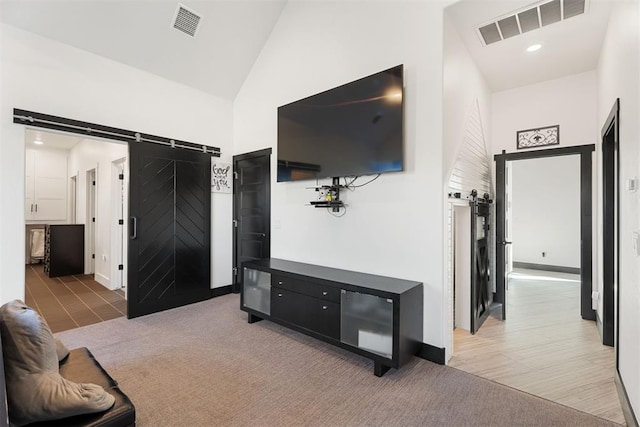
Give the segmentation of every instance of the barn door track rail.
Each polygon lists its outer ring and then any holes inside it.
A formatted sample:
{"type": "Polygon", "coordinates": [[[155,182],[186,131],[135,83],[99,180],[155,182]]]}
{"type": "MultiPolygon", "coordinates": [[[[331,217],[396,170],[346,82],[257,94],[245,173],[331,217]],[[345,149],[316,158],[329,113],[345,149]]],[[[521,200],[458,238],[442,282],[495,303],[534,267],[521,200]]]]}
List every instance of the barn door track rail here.
{"type": "Polygon", "coordinates": [[[13,118],[14,123],[35,127],[50,129],[75,134],[93,137],[129,142],[145,142],[158,144],[183,149],[198,151],[216,157],[220,157],[221,152],[219,148],[148,134],[86,122],[40,113],[19,109],[14,109],[13,118]]]}

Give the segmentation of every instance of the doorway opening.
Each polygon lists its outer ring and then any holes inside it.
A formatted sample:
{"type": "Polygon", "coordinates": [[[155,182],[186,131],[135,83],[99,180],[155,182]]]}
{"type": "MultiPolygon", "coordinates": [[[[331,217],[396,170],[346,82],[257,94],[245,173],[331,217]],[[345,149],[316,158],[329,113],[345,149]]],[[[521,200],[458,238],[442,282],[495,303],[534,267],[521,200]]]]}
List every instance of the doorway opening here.
{"type": "Polygon", "coordinates": [[[557,308],[569,316],[565,321],[580,320],[581,233],[580,224],[580,155],[573,155],[524,159],[508,161],[506,165],[508,177],[505,181],[505,292],[508,308],[512,310],[508,318],[517,317],[526,323],[529,318],[533,322],[537,313],[549,313],[549,309],[539,306],[533,310],[534,301],[545,301],[548,307],[553,307],[556,301],[571,298],[571,304],[557,308]],[[535,288],[529,289],[530,282],[535,277],[545,282],[537,284],[546,289],[535,299],[535,288]],[[525,299],[509,305],[509,297],[525,299]]]}
{"type": "Polygon", "coordinates": [[[617,300],[619,280],[618,272],[619,268],[619,194],[619,134],[618,127],[619,99],[617,99],[606,121],[601,133],[602,139],[603,206],[603,240],[602,244],[603,262],[603,275],[602,290],[596,290],[598,314],[597,323],[605,345],[614,346],[616,339],[616,324],[617,300]]]}
{"type": "Polygon", "coordinates": [[[620,423],[624,422],[612,376],[615,365],[613,349],[602,344],[593,316],[591,293],[592,265],[592,157],[595,146],[590,145],[496,155],[496,269],[496,293],[503,305],[503,309],[491,315],[477,335],[455,331],[455,353],[449,364],[454,367],[565,405],[620,423]],[[557,176],[542,189],[534,192],[533,185],[552,178],[551,168],[572,176],[557,176]],[[573,189],[562,191],[552,199],[550,186],[559,187],[570,183],[573,189]],[[562,230],[554,229],[552,223],[563,215],[572,210],[571,218],[558,221],[562,230]],[[536,165],[533,160],[552,158],[560,164],[536,165]],[[573,249],[564,248],[568,240],[573,240],[573,249]],[[576,197],[570,209],[565,202],[576,197]],[[530,170],[523,173],[519,166],[528,166],[530,170]],[[555,211],[551,205],[561,206],[561,212],[555,211]],[[533,177],[522,183],[528,172],[533,177]],[[551,237],[539,238],[550,232],[551,237]],[[562,162],[574,162],[572,167],[562,162]],[[567,237],[567,230],[575,237],[567,237]],[[537,226],[530,221],[540,221],[537,226]],[[598,389],[597,397],[592,391],[598,389]]]}
{"type": "Polygon", "coordinates": [[[471,207],[467,204],[459,204],[453,206],[453,237],[454,253],[453,260],[454,266],[453,270],[454,302],[454,328],[460,328],[469,331],[471,330],[471,249],[471,241],[469,237],[471,234],[471,207]]]}
{"type": "Polygon", "coordinates": [[[111,162],[111,228],[110,232],[111,236],[111,288],[115,290],[121,289],[125,292],[127,279],[126,270],[127,264],[125,261],[127,258],[127,228],[125,219],[128,211],[128,170],[126,162],[127,158],[120,158],[111,162]]]}
{"type": "Polygon", "coordinates": [[[110,171],[108,165],[119,160],[126,168],[127,146],[119,143],[102,141],[56,132],[26,128],[25,135],[27,196],[25,217],[27,234],[34,234],[33,230],[40,232],[33,241],[36,245],[31,249],[27,240],[25,268],[25,302],[40,313],[54,332],[70,329],[126,315],[126,295],[113,292],[113,277],[109,272],[109,265],[114,258],[108,249],[111,243],[111,236],[103,230],[111,221],[111,212],[108,208],[111,196],[110,171]],[[38,203],[38,217],[34,206],[38,203]],[[101,256],[96,258],[90,256],[95,253],[101,256]],[[100,198],[109,197],[106,202],[100,198]]]}

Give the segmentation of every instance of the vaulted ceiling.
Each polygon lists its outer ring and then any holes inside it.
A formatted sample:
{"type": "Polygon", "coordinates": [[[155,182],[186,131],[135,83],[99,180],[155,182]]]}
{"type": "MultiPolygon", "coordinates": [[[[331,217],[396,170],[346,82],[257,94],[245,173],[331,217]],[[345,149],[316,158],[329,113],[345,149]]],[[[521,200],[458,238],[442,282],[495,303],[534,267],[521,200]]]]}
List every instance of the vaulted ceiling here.
{"type": "Polygon", "coordinates": [[[0,0],[0,20],[8,24],[189,86],[219,97],[230,99],[234,98],[269,36],[287,0],[186,0],[182,3],[201,17],[196,36],[192,37],[171,27],[179,1],[155,0],[120,1],[116,0],[60,0],[54,1],[0,0]]]}
{"type": "MultiPolygon", "coordinates": [[[[171,27],[178,2],[165,0],[60,0],[54,1],[32,0],[0,0],[0,21],[146,71],[226,99],[234,99],[274,27],[288,0],[183,0],[183,4],[202,17],[195,38],[171,27]]],[[[611,2],[617,0],[586,0],[586,13],[485,46],[478,34],[477,27],[536,4],[528,0],[462,0],[445,9],[471,55],[494,92],[595,69],[606,29],[611,2]],[[542,50],[528,54],[524,49],[534,43],[542,44],[542,50]]],[[[560,0],[565,2],[582,0],[560,0]]]]}

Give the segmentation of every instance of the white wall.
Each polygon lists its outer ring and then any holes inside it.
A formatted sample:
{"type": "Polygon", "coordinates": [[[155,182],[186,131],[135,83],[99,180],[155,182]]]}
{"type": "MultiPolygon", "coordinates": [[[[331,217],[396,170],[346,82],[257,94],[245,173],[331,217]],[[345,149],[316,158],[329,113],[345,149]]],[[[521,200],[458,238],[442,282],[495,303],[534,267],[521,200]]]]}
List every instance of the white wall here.
{"type": "MultiPolygon", "coordinates": [[[[443,189],[442,196],[446,198],[446,194],[454,188],[453,181],[465,197],[474,187],[482,194],[486,191],[493,193],[490,181],[477,171],[484,166],[490,171],[493,161],[487,157],[482,163],[477,152],[490,153],[486,145],[491,139],[491,92],[485,80],[467,50],[445,9],[444,19],[443,86],[444,95],[443,148],[443,178],[449,188],[443,189]]],[[[465,262],[470,262],[467,257],[459,260],[457,254],[461,252],[454,244],[454,204],[447,200],[445,207],[446,229],[444,254],[447,254],[445,273],[446,280],[445,331],[446,361],[453,355],[454,344],[453,293],[454,269],[459,270],[465,262]]],[[[464,273],[458,270],[456,281],[456,318],[460,314],[470,318],[470,310],[461,311],[464,305],[470,306],[469,294],[465,300],[460,297],[459,279],[464,273]]],[[[455,324],[469,330],[470,320],[456,319],[455,324]]],[[[470,242],[469,228],[466,239],[470,242]]]]}
{"type": "MultiPolygon", "coordinates": [[[[598,128],[594,133],[594,138],[600,139],[600,127],[603,126],[616,98],[620,98],[620,159],[619,174],[621,182],[620,201],[619,307],[618,344],[619,370],[636,417],[640,416],[640,336],[640,259],[634,252],[632,241],[632,233],[640,230],[639,192],[629,192],[624,190],[624,180],[639,177],[640,139],[639,119],[640,115],[639,99],[640,91],[638,80],[640,73],[639,19],[640,21],[638,2],[621,1],[614,4],[597,71],[598,77],[598,103],[597,118],[598,128]]],[[[601,144],[598,144],[598,162],[601,163],[601,144]]],[[[599,223],[601,224],[601,204],[598,208],[599,223]]],[[[601,249],[597,261],[602,262],[601,249]]],[[[596,275],[601,290],[601,278],[596,275]]]]}
{"type": "Polygon", "coordinates": [[[445,180],[448,180],[458,152],[462,145],[467,118],[473,115],[473,110],[478,108],[482,127],[486,143],[491,140],[492,96],[488,85],[464,45],[451,20],[445,11],[444,26],[444,47],[443,74],[444,96],[444,117],[443,134],[444,138],[443,155],[445,180]]]}
{"type": "Polygon", "coordinates": [[[268,147],[274,147],[272,159],[272,239],[271,256],[424,282],[424,341],[432,345],[444,348],[444,277],[443,237],[442,94],[442,4],[435,2],[365,2],[289,2],[235,101],[234,108],[234,153],[238,154],[268,147]],[[275,171],[277,155],[276,138],[277,107],[398,64],[405,64],[405,172],[384,174],[370,185],[345,194],[344,200],[348,206],[346,216],[335,218],[322,209],[314,209],[306,204],[315,198],[315,192],[308,188],[316,182],[275,183],[275,171]]]}
{"type": "MultiPolygon", "coordinates": [[[[3,201],[0,211],[0,284],[0,301],[24,297],[24,269],[22,257],[25,239],[23,231],[24,211],[15,206],[22,206],[24,197],[24,126],[12,123],[12,108],[21,108],[96,123],[220,147],[223,153],[223,160],[231,160],[232,124],[232,106],[230,102],[121,64],[3,24],[0,27],[0,71],[1,75],[0,88],[2,102],[0,114],[0,195],[3,201]]],[[[231,217],[231,198],[214,195],[212,199],[213,207],[212,245],[215,249],[212,254],[213,287],[232,284],[230,256],[219,251],[231,251],[231,229],[225,219],[231,217]]]]}
{"type": "Polygon", "coordinates": [[[564,267],[580,268],[580,155],[566,156],[512,161],[512,179],[510,191],[512,192],[512,241],[513,261],[564,267]]]}
{"type": "MultiPolygon", "coordinates": [[[[69,176],[77,175],[77,210],[76,223],[85,225],[85,243],[88,236],[90,218],[87,218],[87,188],[88,184],[86,172],[92,169],[96,169],[96,194],[97,198],[96,207],[95,238],[95,280],[108,288],[112,288],[111,283],[111,224],[118,219],[112,217],[112,196],[117,190],[112,188],[112,162],[122,158],[128,158],[128,147],[125,143],[109,142],[89,139],[85,139],[71,149],[69,159],[69,176]]],[[[85,244],[85,272],[88,271],[90,259],[89,249],[85,244]]]]}
{"type": "Polygon", "coordinates": [[[584,73],[500,92],[494,93],[492,97],[492,154],[498,154],[504,149],[508,153],[516,151],[516,131],[552,125],[559,125],[560,144],[542,148],[554,148],[595,143],[598,126],[596,120],[597,88],[595,70],[584,73]]]}

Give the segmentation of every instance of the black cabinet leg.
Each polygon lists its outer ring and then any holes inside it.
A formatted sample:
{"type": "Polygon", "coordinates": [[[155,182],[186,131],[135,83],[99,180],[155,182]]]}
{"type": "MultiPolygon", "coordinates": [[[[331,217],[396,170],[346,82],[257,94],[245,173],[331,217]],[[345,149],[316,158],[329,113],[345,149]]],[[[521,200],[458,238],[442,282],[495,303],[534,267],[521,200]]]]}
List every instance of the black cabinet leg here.
{"type": "Polygon", "coordinates": [[[250,324],[263,320],[263,319],[257,316],[250,313],[248,313],[248,323],[250,324]]]}
{"type": "Polygon", "coordinates": [[[374,361],[374,372],[375,376],[380,377],[382,377],[390,368],[391,367],[381,364],[380,362],[374,361]]]}

